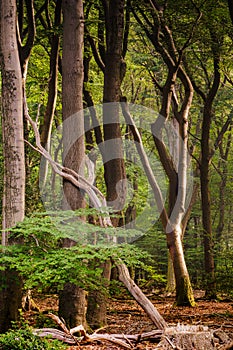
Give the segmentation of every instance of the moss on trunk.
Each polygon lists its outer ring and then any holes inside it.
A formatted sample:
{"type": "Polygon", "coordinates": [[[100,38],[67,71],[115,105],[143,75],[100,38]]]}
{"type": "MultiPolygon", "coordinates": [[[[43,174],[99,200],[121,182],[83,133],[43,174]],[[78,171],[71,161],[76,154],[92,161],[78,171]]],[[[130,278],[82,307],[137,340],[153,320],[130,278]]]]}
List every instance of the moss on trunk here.
{"type": "Polygon", "coordinates": [[[180,278],[179,283],[176,287],[176,305],[179,306],[195,306],[195,302],[194,298],[191,284],[189,279],[188,276],[185,276],[180,278]]]}

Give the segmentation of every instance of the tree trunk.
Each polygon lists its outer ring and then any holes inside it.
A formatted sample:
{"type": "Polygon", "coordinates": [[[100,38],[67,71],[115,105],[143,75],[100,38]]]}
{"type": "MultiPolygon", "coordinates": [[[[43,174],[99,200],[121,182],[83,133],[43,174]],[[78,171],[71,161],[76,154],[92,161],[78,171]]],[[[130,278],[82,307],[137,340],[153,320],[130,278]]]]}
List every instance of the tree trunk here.
{"type": "MultiPolygon", "coordinates": [[[[19,57],[16,35],[16,24],[17,20],[16,13],[16,2],[9,0],[1,1],[0,14],[0,51],[2,79],[2,123],[3,145],[4,169],[4,181],[2,219],[3,234],[2,235],[2,244],[7,245],[9,233],[7,230],[18,222],[24,220],[25,202],[25,167],[24,146],[23,123],[23,103],[22,76],[19,57]]],[[[1,288],[2,288],[0,300],[0,332],[5,331],[10,327],[11,321],[16,321],[18,317],[18,310],[21,306],[21,280],[16,272],[12,270],[7,270],[1,273],[1,288]]]]}
{"type": "Polygon", "coordinates": [[[90,292],[88,296],[88,300],[87,319],[88,323],[92,329],[100,328],[106,325],[107,323],[107,310],[108,302],[107,295],[106,295],[109,284],[109,282],[111,274],[111,262],[106,260],[103,264],[99,267],[103,269],[102,276],[104,282],[103,283],[106,290],[101,292],[102,291],[97,290],[90,292]]]}
{"type": "MultiPolygon", "coordinates": [[[[124,206],[126,193],[125,177],[126,178],[121,136],[119,113],[119,105],[121,92],[120,88],[123,77],[122,68],[125,67],[122,57],[122,48],[124,28],[124,0],[111,0],[106,2],[105,13],[106,39],[105,70],[104,68],[104,90],[103,99],[104,103],[103,107],[104,151],[103,157],[104,165],[104,175],[107,191],[107,205],[120,213],[124,206]]],[[[97,291],[91,294],[89,309],[88,308],[89,320],[96,326],[106,322],[106,315],[107,295],[97,291]],[[97,319],[93,320],[91,315],[97,319]]],[[[110,279],[109,263],[107,261],[103,267],[103,276],[110,279]]],[[[119,218],[112,218],[112,222],[114,226],[118,226],[119,218]]]]}
{"type": "Polygon", "coordinates": [[[167,276],[167,280],[166,291],[168,294],[169,295],[174,293],[176,289],[176,284],[174,272],[173,263],[169,251],[168,254],[168,259],[167,276]]]}
{"type": "MultiPolygon", "coordinates": [[[[204,258],[206,278],[206,297],[210,299],[216,298],[216,288],[215,271],[213,249],[213,239],[211,219],[211,206],[210,202],[209,181],[209,152],[208,150],[209,146],[207,146],[202,137],[202,156],[200,177],[201,181],[201,189],[202,211],[202,223],[203,227],[204,249],[204,258]]],[[[203,125],[203,134],[207,133],[207,129],[203,125]]]]}
{"type": "Polygon", "coordinates": [[[227,141],[225,149],[225,151],[222,144],[219,145],[220,156],[219,165],[219,169],[221,176],[221,180],[219,186],[219,214],[218,225],[216,231],[216,240],[219,245],[222,239],[222,236],[225,225],[225,221],[226,215],[225,216],[226,206],[226,191],[228,179],[228,159],[232,143],[232,124],[229,129],[229,133],[227,137],[227,141]]]}
{"type": "MultiPolygon", "coordinates": [[[[62,90],[63,134],[63,165],[74,170],[79,174],[83,174],[84,170],[85,153],[84,132],[83,107],[83,101],[82,97],[83,89],[83,57],[82,53],[83,45],[83,5],[82,0],[63,0],[62,6],[64,22],[63,25],[63,45],[62,68],[62,90]]],[[[65,179],[64,184],[64,196],[63,209],[70,209],[74,210],[85,206],[83,195],[78,189],[65,179]]]]}
{"type": "Polygon", "coordinates": [[[59,294],[59,316],[63,318],[66,322],[66,326],[70,329],[75,327],[82,324],[85,329],[86,325],[86,311],[87,307],[86,292],[82,289],[71,283],[67,283],[59,294]]]}
{"type": "Polygon", "coordinates": [[[23,288],[22,280],[19,276],[17,272],[13,270],[6,269],[5,271],[1,271],[0,276],[0,284],[1,288],[0,299],[0,333],[6,332],[12,326],[12,322],[18,321],[19,315],[19,310],[22,304],[22,286],[23,288]]]}
{"type": "MultiPolygon", "coordinates": [[[[50,65],[49,79],[48,86],[48,99],[42,127],[41,128],[41,142],[42,146],[46,148],[49,152],[50,148],[50,144],[52,125],[56,105],[57,95],[58,66],[59,51],[60,43],[60,35],[56,33],[52,34],[51,42],[50,65]]],[[[42,156],[40,167],[40,187],[43,189],[46,179],[48,167],[48,162],[42,156]]],[[[55,19],[54,24],[55,28],[61,24],[61,0],[58,0],[56,4],[55,13],[55,19]]]]}
{"type": "Polygon", "coordinates": [[[204,105],[202,128],[201,141],[201,155],[200,174],[201,190],[202,212],[203,237],[204,243],[204,258],[206,278],[206,297],[209,299],[216,299],[216,287],[215,270],[213,244],[214,246],[213,239],[212,227],[210,192],[210,187],[209,168],[211,160],[210,141],[210,131],[213,113],[212,108],[214,97],[216,96],[220,82],[219,53],[217,50],[213,50],[214,72],[214,78],[212,86],[209,92],[204,105]]]}
{"type": "Polygon", "coordinates": [[[192,289],[191,284],[184,257],[183,247],[182,246],[181,231],[176,228],[171,232],[167,234],[167,242],[169,250],[172,260],[173,264],[176,283],[176,305],[181,305],[194,306],[195,303],[192,289]]]}
{"type": "MultiPolygon", "coordinates": [[[[107,190],[107,197],[108,205],[114,209],[120,211],[123,207],[125,202],[126,188],[124,179],[126,178],[123,156],[121,134],[119,115],[119,105],[121,92],[120,88],[124,73],[123,72],[125,66],[122,57],[122,48],[124,28],[124,0],[110,0],[105,11],[106,35],[106,52],[104,78],[104,94],[103,99],[104,103],[103,112],[105,151],[104,168],[105,172],[104,174],[107,190]]],[[[119,219],[115,218],[113,221],[114,226],[117,226],[119,219]]]]}
{"type": "MultiPolygon", "coordinates": [[[[84,140],[85,136],[84,132],[83,105],[82,95],[83,91],[83,54],[82,56],[84,27],[83,18],[83,4],[82,0],[63,0],[62,4],[63,16],[63,45],[62,68],[62,94],[63,128],[63,165],[75,171],[79,174],[83,174],[85,161],[85,147],[84,140]]],[[[64,290],[60,293],[59,306],[59,312],[69,326],[73,327],[81,323],[86,325],[86,292],[74,284],[68,283],[64,286],[64,290]]],[[[74,210],[85,207],[85,201],[82,192],[70,182],[64,179],[63,186],[63,210],[74,210]]],[[[64,242],[66,246],[72,246],[76,242],[68,241],[64,242]]]]}
{"type": "MultiPolygon", "coordinates": [[[[1,56],[2,78],[2,122],[3,144],[4,170],[3,214],[3,229],[10,228],[18,222],[23,220],[25,208],[25,173],[24,150],[23,119],[23,107],[22,84],[22,78],[17,44],[16,35],[16,6],[14,1],[1,1],[1,56]]],[[[3,235],[3,244],[7,243],[7,235],[3,235]]]]}
{"type": "Polygon", "coordinates": [[[122,262],[117,262],[117,266],[119,274],[119,280],[123,283],[130,293],[147,314],[151,320],[157,327],[158,329],[163,330],[167,327],[167,325],[165,321],[154,306],[150,301],[143,293],[141,290],[131,278],[128,270],[125,264],[121,263],[122,262]]]}

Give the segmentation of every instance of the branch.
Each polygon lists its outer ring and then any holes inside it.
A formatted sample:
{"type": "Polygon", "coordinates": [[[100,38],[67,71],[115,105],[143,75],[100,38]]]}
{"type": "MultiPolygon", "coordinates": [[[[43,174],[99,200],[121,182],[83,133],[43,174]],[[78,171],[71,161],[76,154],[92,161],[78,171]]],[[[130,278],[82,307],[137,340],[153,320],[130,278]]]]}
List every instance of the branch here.
{"type": "Polygon", "coordinates": [[[131,278],[128,270],[125,264],[115,262],[119,273],[119,279],[126,287],[130,293],[135,299],[139,305],[140,305],[150,318],[151,320],[156,326],[159,330],[163,330],[168,327],[167,326],[166,322],[160,314],[152,303],[145,295],[141,290],[131,278]]]}
{"type": "Polygon", "coordinates": [[[152,170],[147,156],[143,146],[141,136],[130,114],[128,105],[125,97],[122,97],[121,102],[121,104],[122,112],[127,123],[132,132],[135,144],[136,147],[138,152],[148,180],[152,188],[155,199],[157,204],[158,210],[159,211],[163,226],[166,227],[168,222],[168,217],[164,206],[164,202],[161,191],[152,170]]]}
{"type": "Polygon", "coordinates": [[[120,346],[127,349],[132,349],[132,346],[126,343],[126,341],[131,343],[132,341],[136,344],[142,341],[147,339],[156,340],[160,340],[162,335],[163,335],[163,331],[159,330],[155,330],[139,334],[97,334],[96,332],[90,335],[85,331],[82,325],[80,325],[67,332],[73,334],[74,333],[79,332],[84,335],[81,337],[72,337],[68,334],[66,332],[51,328],[34,329],[33,334],[37,336],[44,337],[49,336],[55,339],[57,339],[71,345],[78,345],[79,343],[92,342],[107,341],[120,346]]]}
{"type": "Polygon", "coordinates": [[[122,55],[123,58],[125,58],[127,52],[128,40],[130,28],[130,0],[127,0],[126,9],[125,20],[125,24],[123,40],[122,55]]]}
{"type": "Polygon", "coordinates": [[[118,339],[111,335],[107,334],[95,334],[95,333],[91,335],[87,334],[85,330],[82,325],[81,325],[69,331],[65,332],[59,331],[60,330],[50,328],[36,329],[33,332],[33,334],[42,337],[50,336],[51,337],[62,341],[68,344],[73,345],[78,345],[79,343],[92,342],[106,341],[111,343],[116,344],[126,349],[132,349],[132,346],[128,345],[124,340],[118,339]],[[71,332],[77,332],[81,333],[81,337],[76,337],[71,334],[71,332]]]}
{"type": "MultiPolygon", "coordinates": [[[[41,144],[39,131],[36,123],[32,119],[29,114],[27,105],[26,96],[24,96],[24,107],[25,117],[29,122],[33,129],[35,135],[36,143],[36,147],[32,145],[26,141],[31,147],[42,155],[50,164],[54,172],[60,176],[64,178],[70,182],[75,186],[84,190],[90,199],[93,205],[96,209],[100,209],[103,213],[103,207],[107,207],[106,199],[99,189],[92,184],[82,176],[71,169],[65,167],[53,160],[51,156],[47,150],[43,148],[41,144]]],[[[104,227],[108,226],[112,226],[109,216],[103,218],[103,223],[102,223],[104,227]]]]}
{"type": "Polygon", "coordinates": [[[105,67],[104,62],[102,60],[100,56],[96,47],[95,41],[94,40],[89,33],[86,27],[85,26],[85,30],[87,37],[87,38],[91,47],[94,58],[97,64],[102,71],[103,73],[105,69],[105,67]]]}
{"type": "Polygon", "coordinates": [[[212,150],[210,154],[210,159],[214,156],[215,152],[221,143],[224,136],[229,127],[232,123],[233,117],[233,110],[232,110],[225,123],[222,127],[222,128],[218,134],[216,140],[214,144],[214,148],[212,150]]]}
{"type": "Polygon", "coordinates": [[[33,2],[32,0],[26,0],[27,15],[28,21],[28,35],[27,40],[24,46],[21,46],[21,41],[20,44],[20,51],[21,65],[23,66],[25,64],[29,57],[34,43],[36,30],[35,23],[34,11],[33,2]]]}

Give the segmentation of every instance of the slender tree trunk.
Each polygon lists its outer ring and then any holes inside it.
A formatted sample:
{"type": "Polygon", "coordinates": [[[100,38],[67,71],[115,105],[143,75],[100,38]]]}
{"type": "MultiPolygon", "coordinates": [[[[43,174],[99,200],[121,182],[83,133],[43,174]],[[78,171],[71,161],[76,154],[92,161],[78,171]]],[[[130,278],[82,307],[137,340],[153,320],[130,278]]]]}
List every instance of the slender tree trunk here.
{"type": "MultiPolygon", "coordinates": [[[[16,35],[16,24],[17,20],[16,13],[16,2],[9,0],[1,1],[0,14],[0,51],[2,79],[2,123],[3,145],[4,169],[3,212],[3,225],[2,244],[7,245],[9,234],[8,229],[24,219],[25,203],[25,173],[23,122],[23,101],[22,78],[16,35]]],[[[21,305],[21,280],[16,272],[11,270],[1,272],[1,283],[2,289],[0,295],[0,331],[6,331],[9,327],[12,321],[16,321],[18,316],[18,310],[21,305]]]]}
{"type": "MultiPolygon", "coordinates": [[[[213,248],[214,248],[213,236],[211,218],[211,211],[210,188],[209,168],[211,160],[210,139],[210,131],[213,113],[212,106],[220,84],[220,70],[219,65],[220,61],[219,50],[214,45],[213,48],[214,79],[204,104],[202,128],[201,141],[201,154],[200,175],[201,189],[202,211],[203,238],[204,242],[204,258],[206,278],[206,297],[209,299],[216,299],[216,282],[215,273],[214,252],[213,248]]],[[[211,33],[213,41],[215,38],[215,34],[211,33]]]]}
{"type": "Polygon", "coordinates": [[[219,161],[219,165],[220,170],[221,180],[219,186],[219,219],[217,228],[216,233],[216,240],[219,244],[220,243],[225,224],[225,220],[226,214],[225,216],[226,208],[226,200],[225,198],[227,182],[228,182],[228,158],[232,143],[232,123],[231,123],[228,136],[225,151],[222,144],[219,145],[219,149],[221,158],[219,161]]]}
{"type": "MultiPolygon", "coordinates": [[[[52,126],[54,115],[57,97],[57,91],[58,69],[58,64],[60,41],[60,35],[55,33],[52,37],[51,49],[50,58],[50,68],[48,88],[48,99],[42,127],[41,128],[41,142],[42,146],[46,148],[49,152],[50,148],[50,142],[52,126]]],[[[40,185],[42,189],[45,184],[47,174],[48,166],[48,162],[42,157],[40,167],[40,185]]],[[[58,0],[56,4],[55,13],[55,18],[54,25],[55,27],[61,24],[61,4],[62,0],[58,0]]]]}
{"type": "Polygon", "coordinates": [[[216,290],[215,271],[213,249],[213,238],[211,220],[211,210],[209,186],[209,163],[208,156],[206,153],[206,148],[202,146],[202,155],[201,174],[200,179],[201,177],[201,189],[202,211],[202,223],[203,227],[204,247],[204,258],[206,277],[207,281],[206,282],[206,296],[209,298],[216,298],[216,290]]]}
{"type": "Polygon", "coordinates": [[[169,296],[169,294],[173,294],[175,292],[176,288],[176,284],[174,270],[172,259],[170,255],[170,252],[168,252],[168,258],[167,275],[167,279],[166,292],[167,292],[169,296]]]}
{"type": "Polygon", "coordinates": [[[206,296],[209,298],[216,298],[216,290],[215,271],[213,249],[213,237],[211,219],[211,207],[209,185],[210,182],[209,175],[210,151],[209,146],[209,136],[211,121],[209,111],[205,111],[203,117],[202,133],[201,148],[201,163],[200,170],[201,190],[202,212],[203,237],[204,241],[204,258],[206,278],[206,296]]]}
{"type": "MultiPolygon", "coordinates": [[[[83,4],[82,0],[63,0],[62,4],[63,16],[63,46],[62,69],[62,84],[63,124],[63,165],[74,170],[79,174],[83,174],[85,161],[85,145],[84,141],[85,137],[84,129],[83,108],[83,53],[82,55],[84,26],[83,19],[83,4]]],[[[70,327],[74,327],[80,324],[86,325],[86,292],[74,284],[65,284],[64,290],[60,293],[59,306],[59,313],[65,320],[70,327]]],[[[63,190],[64,194],[63,205],[64,210],[73,210],[85,207],[85,201],[82,192],[66,179],[63,183],[63,190]]],[[[66,241],[64,246],[72,246],[76,242],[66,241]]]]}

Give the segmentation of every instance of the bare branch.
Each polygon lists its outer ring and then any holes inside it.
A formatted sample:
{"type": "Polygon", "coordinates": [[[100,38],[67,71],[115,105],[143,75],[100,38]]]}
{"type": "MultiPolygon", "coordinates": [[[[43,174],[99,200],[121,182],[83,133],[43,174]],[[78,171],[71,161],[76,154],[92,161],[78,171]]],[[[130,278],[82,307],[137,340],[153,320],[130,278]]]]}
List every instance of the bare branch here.
{"type": "Polygon", "coordinates": [[[218,134],[214,144],[214,146],[210,154],[210,159],[214,156],[215,152],[221,143],[224,136],[224,135],[228,129],[231,124],[232,126],[233,114],[233,110],[232,110],[225,123],[222,127],[222,128],[218,134]]]}
{"type": "Polygon", "coordinates": [[[147,156],[142,143],[141,136],[130,114],[128,105],[125,98],[122,97],[121,104],[122,112],[126,121],[130,128],[132,132],[137,150],[138,152],[143,166],[149,182],[152,188],[157,205],[159,211],[163,226],[166,227],[168,222],[168,217],[164,206],[164,202],[161,191],[153,173],[147,156]]]}
{"type": "Polygon", "coordinates": [[[87,38],[91,47],[93,55],[97,64],[102,71],[103,73],[105,69],[105,67],[104,62],[102,60],[100,56],[96,47],[95,41],[94,40],[90,34],[89,33],[86,27],[85,26],[85,30],[87,37],[87,38]]]}
{"type": "MultiPolygon", "coordinates": [[[[32,148],[40,153],[50,164],[54,172],[69,181],[75,186],[84,190],[90,199],[93,205],[96,209],[100,209],[100,211],[103,211],[103,207],[107,207],[106,199],[99,189],[92,184],[86,179],[82,176],[71,169],[65,167],[53,160],[49,153],[41,144],[39,131],[36,123],[32,119],[29,114],[27,105],[26,96],[24,96],[24,107],[25,117],[31,125],[33,129],[35,135],[36,143],[36,147],[32,145],[28,142],[32,148]]],[[[103,226],[112,226],[109,216],[103,219],[103,226]]]]}
{"type": "Polygon", "coordinates": [[[126,287],[129,291],[134,297],[137,302],[143,309],[147,314],[159,330],[164,330],[168,326],[163,318],[159,313],[155,307],[151,302],[143,293],[141,290],[131,278],[128,270],[125,264],[122,264],[122,262],[118,263],[115,261],[119,274],[119,280],[123,282],[126,287]]]}

